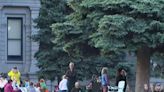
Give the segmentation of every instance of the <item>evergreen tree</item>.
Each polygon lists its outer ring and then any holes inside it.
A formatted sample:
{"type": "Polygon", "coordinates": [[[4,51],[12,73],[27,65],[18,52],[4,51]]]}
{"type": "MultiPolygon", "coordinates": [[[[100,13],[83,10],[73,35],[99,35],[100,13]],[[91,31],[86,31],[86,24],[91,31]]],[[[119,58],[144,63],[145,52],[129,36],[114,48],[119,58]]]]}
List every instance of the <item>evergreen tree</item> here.
{"type": "Polygon", "coordinates": [[[68,55],[64,52],[63,51],[61,47],[57,46],[54,49],[55,44],[52,43],[52,40],[54,36],[51,31],[51,27],[50,26],[54,23],[59,23],[64,21],[65,20],[65,16],[71,12],[71,10],[67,5],[66,1],[64,0],[41,0],[41,7],[40,12],[38,17],[35,21],[37,24],[36,28],[40,29],[38,33],[38,34],[33,36],[33,39],[39,43],[39,49],[35,55],[35,57],[38,61],[37,65],[40,69],[39,73],[40,77],[45,77],[45,78],[53,80],[56,77],[54,76],[59,76],[65,72],[65,71],[62,70],[62,67],[67,66],[65,62],[67,58],[68,55]],[[63,55],[63,58],[59,58],[62,57],[63,55]],[[59,61],[61,62],[58,62],[59,61]]]}
{"type": "MultiPolygon", "coordinates": [[[[38,34],[33,36],[33,39],[39,43],[39,49],[35,55],[35,57],[38,61],[37,66],[41,69],[38,73],[40,77],[43,77],[49,79],[54,80],[55,76],[57,76],[59,80],[60,78],[68,68],[69,62],[75,62],[76,69],[79,77],[79,79],[89,78],[94,74],[99,74],[103,66],[111,66],[111,69],[115,68],[118,62],[123,61],[124,61],[124,53],[120,52],[122,53],[113,54],[109,56],[100,56],[100,50],[89,44],[89,36],[92,32],[93,31],[89,32],[90,29],[85,30],[83,31],[79,26],[79,31],[76,31],[78,30],[70,27],[74,27],[72,25],[76,24],[79,25],[77,20],[71,21],[69,21],[75,24],[73,24],[65,23],[67,22],[72,19],[73,19],[74,15],[72,12],[72,8],[69,8],[72,6],[68,6],[66,0],[41,0],[41,5],[42,5],[40,10],[39,17],[34,21],[38,24],[37,25],[36,27],[40,29],[38,33],[38,34]],[[93,66],[95,67],[90,67],[93,66]]],[[[84,20],[83,22],[79,21],[79,23],[84,23],[87,27],[87,21],[89,20],[84,20]]],[[[115,76],[114,72],[113,74],[112,72],[111,76],[115,76]]],[[[78,18],[78,17],[82,15],[75,16],[77,15],[74,16],[78,18]]],[[[81,24],[79,24],[83,27],[86,27],[81,24]]]]}
{"type": "Polygon", "coordinates": [[[69,55],[75,57],[93,55],[98,53],[104,56],[110,56],[119,53],[123,51],[136,52],[137,59],[136,84],[136,88],[135,92],[143,92],[144,88],[143,87],[145,83],[149,84],[149,78],[150,70],[149,72],[150,63],[150,59],[153,54],[157,52],[162,54],[164,51],[164,15],[163,17],[164,11],[164,0],[69,0],[69,6],[75,11],[69,15],[66,22],[62,23],[57,23],[52,25],[54,35],[55,35],[60,39],[54,40],[55,43],[61,41],[64,49],[69,55]],[[90,49],[86,49],[86,47],[89,48],[90,49]]]}

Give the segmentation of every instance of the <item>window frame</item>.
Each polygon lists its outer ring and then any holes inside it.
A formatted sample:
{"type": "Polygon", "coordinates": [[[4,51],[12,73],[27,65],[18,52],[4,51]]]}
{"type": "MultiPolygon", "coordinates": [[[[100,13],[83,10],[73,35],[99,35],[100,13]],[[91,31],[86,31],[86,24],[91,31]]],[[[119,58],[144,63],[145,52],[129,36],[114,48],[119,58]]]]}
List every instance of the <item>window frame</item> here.
{"type": "Polygon", "coordinates": [[[17,61],[22,61],[23,59],[23,18],[21,17],[7,17],[7,60],[10,61],[14,61],[12,60],[17,61]],[[17,19],[21,20],[21,39],[9,39],[8,37],[8,21],[9,19],[13,20],[17,20],[17,19]],[[14,41],[20,40],[21,44],[21,46],[19,47],[21,47],[20,51],[21,49],[21,55],[20,56],[18,55],[8,55],[8,44],[9,40],[11,40],[9,41],[16,40],[14,41]]]}

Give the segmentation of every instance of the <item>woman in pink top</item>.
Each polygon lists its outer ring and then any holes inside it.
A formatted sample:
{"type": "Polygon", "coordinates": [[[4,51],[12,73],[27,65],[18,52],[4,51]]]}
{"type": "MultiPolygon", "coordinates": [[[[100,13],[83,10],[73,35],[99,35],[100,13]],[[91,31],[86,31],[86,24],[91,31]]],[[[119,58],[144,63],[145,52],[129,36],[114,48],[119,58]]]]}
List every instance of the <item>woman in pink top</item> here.
{"type": "Polygon", "coordinates": [[[14,92],[13,89],[12,84],[12,80],[8,80],[8,82],[5,86],[4,88],[4,92],[14,92]]]}

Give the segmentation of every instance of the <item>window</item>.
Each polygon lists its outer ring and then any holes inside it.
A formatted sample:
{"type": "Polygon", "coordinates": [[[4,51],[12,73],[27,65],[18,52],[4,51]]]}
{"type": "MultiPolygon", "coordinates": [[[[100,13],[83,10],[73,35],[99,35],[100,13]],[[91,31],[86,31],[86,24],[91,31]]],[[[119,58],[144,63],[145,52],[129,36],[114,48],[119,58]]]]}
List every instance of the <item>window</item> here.
{"type": "Polygon", "coordinates": [[[10,60],[22,60],[22,55],[23,57],[22,52],[22,18],[9,18],[7,19],[8,25],[8,44],[7,49],[8,47],[7,55],[7,59],[10,60]]]}

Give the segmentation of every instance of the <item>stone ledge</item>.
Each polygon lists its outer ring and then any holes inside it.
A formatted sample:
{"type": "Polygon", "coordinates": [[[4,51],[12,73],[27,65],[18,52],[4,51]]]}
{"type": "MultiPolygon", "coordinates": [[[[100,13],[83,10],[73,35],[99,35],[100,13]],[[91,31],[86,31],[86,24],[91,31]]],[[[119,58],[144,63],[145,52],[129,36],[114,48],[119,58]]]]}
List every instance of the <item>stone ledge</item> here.
{"type": "Polygon", "coordinates": [[[39,9],[41,5],[40,4],[40,0],[0,0],[0,5],[1,9],[0,7],[1,10],[4,6],[8,6],[13,7],[11,6],[16,7],[30,7],[31,10],[39,10],[39,9]]]}

